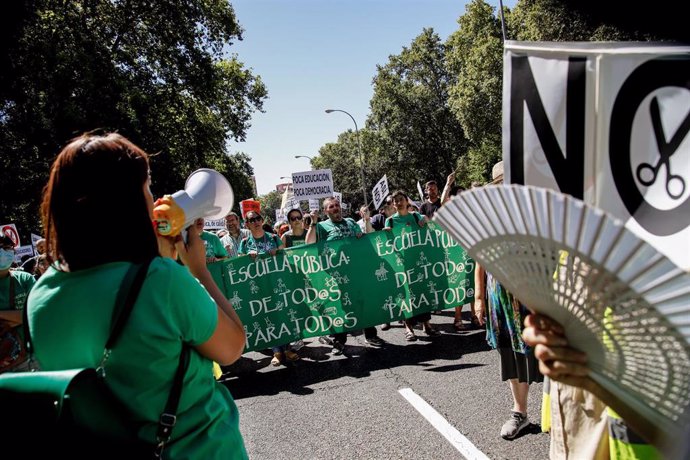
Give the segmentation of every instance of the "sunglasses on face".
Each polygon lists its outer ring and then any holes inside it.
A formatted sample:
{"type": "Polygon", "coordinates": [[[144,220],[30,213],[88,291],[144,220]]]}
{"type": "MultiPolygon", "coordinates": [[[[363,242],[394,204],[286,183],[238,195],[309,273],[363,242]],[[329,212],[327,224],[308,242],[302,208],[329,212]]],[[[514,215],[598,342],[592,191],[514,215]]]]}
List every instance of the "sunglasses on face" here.
{"type": "Polygon", "coordinates": [[[302,219],[302,217],[300,216],[293,216],[288,219],[293,222],[296,221],[301,221],[302,219]]]}
{"type": "Polygon", "coordinates": [[[255,217],[252,217],[247,219],[247,222],[250,223],[254,223],[263,221],[263,218],[259,216],[255,217]]]}

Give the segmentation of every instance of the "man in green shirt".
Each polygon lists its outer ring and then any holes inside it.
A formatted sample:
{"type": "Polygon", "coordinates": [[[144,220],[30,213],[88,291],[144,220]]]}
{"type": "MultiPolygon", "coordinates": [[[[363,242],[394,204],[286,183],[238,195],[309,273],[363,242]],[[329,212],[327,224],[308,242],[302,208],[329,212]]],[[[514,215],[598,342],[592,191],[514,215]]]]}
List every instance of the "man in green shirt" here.
{"type": "Polygon", "coordinates": [[[26,363],[25,358],[26,354],[23,346],[22,313],[27,297],[35,282],[35,278],[31,274],[21,271],[9,271],[14,260],[15,252],[13,241],[8,236],[3,236],[0,240],[0,345],[0,372],[10,369],[14,371],[23,370],[26,363]]]}
{"type": "Polygon", "coordinates": [[[195,220],[195,226],[205,246],[206,252],[206,263],[208,264],[227,258],[228,254],[220,239],[214,234],[203,230],[204,228],[204,218],[199,218],[195,220]]]}
{"type": "MultiPolygon", "coordinates": [[[[306,243],[309,244],[319,241],[333,241],[352,237],[361,238],[364,234],[358,224],[351,218],[343,218],[342,211],[339,200],[334,197],[329,197],[324,200],[324,209],[329,218],[325,221],[316,223],[312,225],[307,233],[306,243]]],[[[343,353],[344,348],[347,338],[347,333],[337,333],[330,337],[319,337],[319,342],[333,346],[332,354],[339,355],[343,353]]],[[[385,341],[378,337],[376,327],[370,327],[364,329],[365,340],[367,344],[376,347],[380,347],[384,345],[385,341]]],[[[364,213],[363,218],[365,222],[365,227],[367,234],[373,231],[368,213],[364,213]]],[[[318,222],[318,215],[315,216],[313,222],[318,222]]]]}

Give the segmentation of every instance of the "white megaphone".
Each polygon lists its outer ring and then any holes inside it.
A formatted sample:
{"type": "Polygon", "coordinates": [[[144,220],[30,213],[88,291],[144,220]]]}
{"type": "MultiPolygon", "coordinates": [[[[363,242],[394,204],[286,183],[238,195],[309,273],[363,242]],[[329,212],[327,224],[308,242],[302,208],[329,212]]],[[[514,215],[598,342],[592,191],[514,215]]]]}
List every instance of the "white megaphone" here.
{"type": "Polygon", "coordinates": [[[171,195],[167,195],[156,201],[153,212],[154,218],[154,227],[159,234],[167,236],[175,236],[191,225],[196,219],[201,218],[217,219],[225,217],[230,211],[234,203],[234,194],[231,186],[223,175],[212,169],[203,168],[193,172],[186,181],[184,190],[178,191],[171,195]]]}

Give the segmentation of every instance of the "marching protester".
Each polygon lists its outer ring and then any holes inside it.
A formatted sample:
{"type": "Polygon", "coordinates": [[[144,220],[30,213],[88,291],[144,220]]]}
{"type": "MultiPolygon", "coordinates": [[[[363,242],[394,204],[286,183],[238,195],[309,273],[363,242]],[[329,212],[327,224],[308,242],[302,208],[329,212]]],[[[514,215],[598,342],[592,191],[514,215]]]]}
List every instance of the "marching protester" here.
{"type": "Polygon", "coordinates": [[[488,344],[499,352],[501,368],[501,380],[509,382],[513,402],[513,406],[510,417],[502,426],[501,435],[504,439],[513,439],[530,424],[527,412],[529,385],[534,382],[542,382],[543,378],[532,350],[521,337],[522,322],[528,313],[527,309],[490,274],[477,264],[475,268],[475,297],[474,312],[480,325],[486,325],[486,339],[488,344]]]}
{"type": "Polygon", "coordinates": [[[429,180],[425,185],[425,192],[427,199],[421,206],[419,210],[420,213],[430,219],[432,218],[434,214],[441,206],[442,202],[438,194],[439,192],[437,183],[433,180],[429,180]]]}
{"type": "Polygon", "coordinates": [[[0,372],[28,370],[27,353],[24,345],[23,322],[22,312],[28,295],[35,283],[35,278],[29,273],[19,270],[10,270],[15,257],[14,243],[10,237],[3,235],[0,239],[0,372]]]}
{"type": "Polygon", "coordinates": [[[395,213],[395,209],[393,201],[392,195],[388,195],[385,200],[379,211],[376,215],[371,218],[371,225],[374,230],[377,231],[383,230],[386,225],[385,223],[387,219],[395,213]]]}
{"type": "Polygon", "coordinates": [[[206,263],[208,264],[213,263],[228,257],[228,254],[220,240],[215,234],[204,230],[204,218],[197,218],[194,223],[196,229],[205,247],[206,263]]]}
{"type": "Polygon", "coordinates": [[[35,356],[43,369],[49,371],[98,367],[108,338],[118,290],[133,264],[150,263],[143,285],[125,326],[105,365],[107,386],[126,408],[141,441],[156,443],[160,414],[164,411],[183,348],[188,347],[189,359],[172,436],[164,454],[172,459],[247,458],[239,426],[237,409],[228,389],[215,381],[212,372],[213,360],[227,366],[237,360],[245,349],[246,337],[241,321],[214,281],[206,266],[204,245],[198,233],[189,228],[187,245],[180,238],[157,237],[152,225],[154,203],[150,188],[151,178],[147,154],[120,134],[111,133],[102,135],[85,134],[72,140],[60,153],[52,166],[41,209],[47,244],[47,255],[51,266],[35,285],[29,296],[28,317],[35,356]],[[102,244],[103,235],[83,225],[84,221],[96,222],[103,219],[104,211],[126,223],[127,237],[112,238],[106,246],[102,244]],[[185,266],[176,263],[178,253],[185,266]]]}
{"type": "MultiPolygon", "coordinates": [[[[418,227],[423,227],[426,222],[426,218],[417,213],[412,213],[408,212],[409,197],[402,191],[398,190],[392,194],[393,203],[396,211],[393,215],[386,219],[385,226],[386,231],[394,228],[409,227],[413,228],[418,227]]],[[[431,326],[430,321],[431,317],[430,313],[422,313],[404,321],[405,327],[405,340],[410,341],[416,341],[417,339],[413,329],[416,324],[421,323],[426,334],[431,337],[435,337],[441,334],[431,326]]]]}
{"type": "MultiPolygon", "coordinates": [[[[315,222],[310,228],[307,234],[306,242],[309,244],[319,241],[334,241],[352,237],[361,238],[364,234],[359,226],[352,218],[343,218],[342,211],[339,200],[334,197],[329,197],[324,200],[323,207],[329,218],[322,222],[316,222],[318,216],[313,218],[315,222]]],[[[329,337],[319,337],[319,341],[332,346],[332,355],[342,355],[347,338],[347,333],[337,333],[329,337]]],[[[380,347],[384,345],[385,341],[378,337],[377,331],[375,327],[369,327],[364,329],[365,340],[367,344],[376,347],[380,347]]],[[[370,218],[366,212],[363,218],[366,223],[366,228],[371,231],[370,218]]]]}
{"type": "Polygon", "coordinates": [[[221,238],[221,242],[227,253],[229,258],[237,257],[238,253],[237,251],[241,241],[249,236],[250,232],[248,229],[240,228],[239,216],[234,212],[230,212],[225,218],[225,225],[228,233],[221,238]]]}
{"type": "MultiPolygon", "coordinates": [[[[287,214],[287,218],[290,226],[290,229],[281,235],[281,239],[286,249],[287,248],[303,245],[305,244],[307,232],[304,227],[304,221],[305,217],[300,209],[295,208],[290,210],[287,214]]],[[[296,351],[300,349],[304,346],[304,341],[300,339],[290,344],[291,348],[296,351]]]]}
{"type": "Polygon", "coordinates": [[[45,272],[49,268],[49,263],[46,254],[41,254],[38,258],[36,264],[34,268],[33,275],[37,281],[45,272]]]}
{"type": "MultiPolygon", "coordinates": [[[[250,231],[250,235],[245,239],[241,241],[238,251],[238,255],[247,255],[253,258],[266,254],[271,256],[275,256],[278,250],[285,247],[282,240],[276,234],[265,231],[263,226],[264,220],[262,216],[256,211],[249,211],[246,215],[246,221],[250,231]]],[[[299,355],[290,349],[289,344],[286,344],[272,347],[273,357],[271,361],[271,365],[278,366],[285,363],[285,360],[292,362],[300,359],[299,355]]]]}
{"type": "MultiPolygon", "coordinates": [[[[513,402],[513,406],[510,417],[502,426],[501,435],[504,439],[513,439],[530,424],[527,412],[529,387],[532,382],[543,382],[543,376],[540,372],[533,351],[522,337],[523,320],[529,313],[526,307],[509,292],[488,272],[476,263],[475,270],[475,290],[474,313],[480,326],[486,325],[486,339],[488,344],[499,352],[501,368],[501,380],[509,382],[513,402]]],[[[500,183],[503,179],[502,161],[492,169],[492,183],[500,183]]]]}
{"type": "Polygon", "coordinates": [[[288,248],[305,244],[307,232],[304,228],[304,224],[302,212],[300,209],[292,209],[288,212],[287,217],[290,227],[291,228],[280,237],[285,247],[288,248]]]}

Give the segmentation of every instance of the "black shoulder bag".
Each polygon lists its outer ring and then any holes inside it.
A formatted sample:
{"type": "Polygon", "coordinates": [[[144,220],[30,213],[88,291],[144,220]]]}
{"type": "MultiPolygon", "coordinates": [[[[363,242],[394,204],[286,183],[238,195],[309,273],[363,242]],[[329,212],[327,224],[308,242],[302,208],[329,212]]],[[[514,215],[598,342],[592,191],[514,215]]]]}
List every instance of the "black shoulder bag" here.
{"type": "MultiPolygon", "coordinates": [[[[32,458],[67,455],[73,458],[160,458],[174,427],[185,374],[189,363],[189,347],[183,344],[179,363],[166,406],[159,419],[156,441],[146,442],[137,438],[138,425],[133,421],[127,409],[115,396],[105,383],[106,375],[104,367],[126,324],[147,274],[151,259],[141,265],[133,265],[126,274],[118,292],[112,319],[110,336],[105,346],[103,357],[98,368],[87,368],[59,371],[8,373],[0,375],[0,434],[32,458]]],[[[25,307],[24,320],[25,334],[28,350],[32,352],[25,307]]]]}

